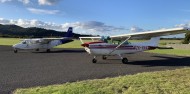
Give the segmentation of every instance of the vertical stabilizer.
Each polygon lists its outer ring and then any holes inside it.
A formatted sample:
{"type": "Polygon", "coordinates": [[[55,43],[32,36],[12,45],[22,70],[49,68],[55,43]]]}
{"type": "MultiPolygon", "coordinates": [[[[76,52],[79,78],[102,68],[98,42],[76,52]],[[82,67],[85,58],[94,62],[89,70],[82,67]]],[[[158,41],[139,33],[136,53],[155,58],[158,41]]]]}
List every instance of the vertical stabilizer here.
{"type": "Polygon", "coordinates": [[[145,46],[152,46],[157,47],[159,45],[160,37],[153,37],[149,40],[144,42],[141,42],[131,43],[132,45],[145,46]]]}
{"type": "Polygon", "coordinates": [[[158,46],[159,45],[160,37],[153,37],[147,42],[151,45],[149,46],[158,46]]]}
{"type": "Polygon", "coordinates": [[[69,27],[67,33],[63,36],[66,37],[73,37],[73,28],[71,27],[69,27]]]}

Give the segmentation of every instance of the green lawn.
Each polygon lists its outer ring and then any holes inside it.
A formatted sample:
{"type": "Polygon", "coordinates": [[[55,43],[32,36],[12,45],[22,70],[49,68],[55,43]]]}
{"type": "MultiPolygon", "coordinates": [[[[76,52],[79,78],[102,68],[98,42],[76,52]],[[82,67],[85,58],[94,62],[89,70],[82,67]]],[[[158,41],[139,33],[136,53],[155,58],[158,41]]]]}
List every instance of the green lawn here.
{"type": "Polygon", "coordinates": [[[183,68],[185,69],[181,69],[155,72],[144,73],[140,73],[135,75],[122,76],[113,78],[99,79],[82,81],[80,82],[68,83],[60,85],[52,85],[48,86],[36,87],[25,89],[18,89],[13,93],[16,94],[190,94],[190,68],[183,68]]]}
{"type": "MultiPolygon", "coordinates": [[[[11,46],[15,44],[20,42],[21,39],[17,38],[0,38],[0,45],[7,45],[11,46]]],[[[60,45],[55,48],[82,48],[80,40],[74,40],[74,41],[69,43],[60,45]]],[[[83,41],[86,42],[90,40],[85,40],[87,41],[83,41]]]]}
{"type": "MultiPolygon", "coordinates": [[[[123,76],[114,78],[99,79],[93,80],[82,81],[80,82],[68,83],[60,85],[54,85],[24,89],[18,89],[14,91],[14,94],[134,94],[132,93],[139,94],[149,93],[156,94],[161,94],[165,93],[174,94],[185,94],[183,93],[189,94],[190,92],[190,68],[185,68],[183,69],[179,69],[171,71],[152,72],[148,73],[141,73],[134,75],[123,76]]],[[[153,53],[168,54],[186,56],[190,56],[190,50],[174,49],[155,49],[157,50],[147,51],[153,53]]],[[[20,39],[14,38],[0,38],[0,45],[12,45],[18,43],[20,39]]],[[[81,48],[81,42],[78,40],[76,40],[70,43],[58,46],[58,48],[81,48]]],[[[169,42],[170,43],[179,43],[182,41],[176,40],[161,40],[160,45],[162,46],[169,42]]],[[[140,40],[131,40],[134,42],[138,42],[140,40]]]]}
{"type": "Polygon", "coordinates": [[[148,52],[152,53],[165,54],[172,55],[185,56],[190,56],[190,50],[176,49],[154,49],[156,50],[145,51],[148,52]]]}
{"type": "Polygon", "coordinates": [[[0,45],[13,45],[19,42],[20,42],[21,39],[17,38],[0,38],[0,45]]]}

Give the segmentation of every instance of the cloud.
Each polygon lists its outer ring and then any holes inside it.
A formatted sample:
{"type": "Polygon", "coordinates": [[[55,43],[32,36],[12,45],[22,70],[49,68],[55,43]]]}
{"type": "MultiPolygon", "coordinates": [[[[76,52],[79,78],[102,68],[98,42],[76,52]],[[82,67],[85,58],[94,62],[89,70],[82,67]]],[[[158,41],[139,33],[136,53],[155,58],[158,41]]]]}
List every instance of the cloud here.
{"type": "Polygon", "coordinates": [[[129,30],[128,29],[121,27],[117,27],[109,25],[104,24],[106,23],[95,21],[90,21],[86,22],[80,22],[68,23],[62,24],[62,28],[65,29],[69,27],[69,26],[73,26],[74,28],[82,30],[81,31],[81,33],[86,34],[93,34],[108,35],[112,35],[116,33],[118,33],[125,30],[129,30]]]}
{"type": "Polygon", "coordinates": [[[61,0],[38,0],[39,5],[52,5],[58,2],[59,1],[61,0]]]}
{"type": "Polygon", "coordinates": [[[30,3],[30,0],[19,0],[17,1],[24,3],[22,4],[26,4],[30,3]]]}
{"type": "Polygon", "coordinates": [[[145,31],[145,30],[139,27],[135,26],[131,27],[130,31],[134,33],[137,32],[141,32],[145,31]]]}
{"type": "MultiPolygon", "coordinates": [[[[34,19],[30,20],[22,19],[14,20],[10,20],[2,18],[0,18],[0,24],[12,24],[20,26],[25,28],[30,27],[37,27],[42,28],[55,30],[60,31],[65,31],[69,28],[67,27],[74,27],[74,31],[75,33],[84,34],[101,35],[112,35],[123,34],[130,33],[127,31],[131,31],[132,33],[137,32],[141,32],[146,30],[136,26],[131,27],[131,29],[127,29],[123,27],[117,27],[105,24],[106,23],[96,21],[78,22],[68,23],[58,24],[51,22],[45,22],[34,19]]],[[[190,23],[186,23],[188,24],[181,24],[175,26],[177,27],[190,27],[190,23]]],[[[180,34],[180,35],[167,36],[167,38],[170,37],[177,37],[184,38],[184,34],[180,34]]]]}
{"type": "Polygon", "coordinates": [[[89,21],[87,22],[80,22],[68,23],[62,24],[63,29],[64,28],[68,28],[69,26],[73,26],[77,28],[89,30],[97,32],[103,32],[112,31],[125,30],[125,28],[120,27],[116,27],[107,25],[102,22],[94,21],[89,21]]]}
{"type": "MultiPolygon", "coordinates": [[[[16,0],[18,1],[24,3],[22,4],[26,4],[30,3],[30,0],[16,0]]],[[[14,0],[0,0],[1,4],[2,3],[13,1],[14,0]]]]}
{"type": "Polygon", "coordinates": [[[186,27],[190,28],[190,22],[188,23],[175,25],[175,27],[186,27]]]}
{"type": "MultiPolygon", "coordinates": [[[[61,0],[38,0],[38,4],[41,5],[53,5],[60,1],[61,0]]],[[[31,3],[29,2],[33,0],[15,0],[21,2],[24,4],[28,4],[31,3]]],[[[0,0],[0,3],[10,2],[11,1],[16,1],[14,0],[0,0]]]]}
{"type": "Polygon", "coordinates": [[[1,3],[12,1],[13,0],[0,0],[1,3]]]}
{"type": "Polygon", "coordinates": [[[26,9],[33,13],[38,14],[56,14],[61,11],[57,10],[48,10],[40,9],[32,8],[28,8],[26,9]]]}
{"type": "Polygon", "coordinates": [[[9,20],[1,18],[0,19],[0,24],[12,24],[17,25],[23,27],[37,27],[42,28],[56,30],[61,31],[65,31],[69,28],[67,27],[74,27],[75,30],[74,31],[75,33],[86,34],[104,35],[115,34],[119,33],[121,31],[128,30],[122,27],[117,27],[109,25],[104,24],[106,23],[95,21],[82,22],[78,22],[68,23],[58,24],[51,22],[45,22],[34,19],[32,20],[21,19],[15,20],[9,20]]]}

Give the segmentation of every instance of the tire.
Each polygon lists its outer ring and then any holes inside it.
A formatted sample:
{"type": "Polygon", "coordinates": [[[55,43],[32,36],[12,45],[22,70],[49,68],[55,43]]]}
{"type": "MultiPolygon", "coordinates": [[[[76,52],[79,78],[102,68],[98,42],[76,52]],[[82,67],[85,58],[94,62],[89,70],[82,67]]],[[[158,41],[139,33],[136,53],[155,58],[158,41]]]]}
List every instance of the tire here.
{"type": "Polygon", "coordinates": [[[14,52],[15,53],[19,52],[15,49],[14,52]]]}
{"type": "Polygon", "coordinates": [[[96,63],[98,61],[96,59],[92,59],[92,63],[96,63]]]}
{"type": "Polygon", "coordinates": [[[102,59],[105,60],[108,58],[106,56],[102,56],[102,59]]]}
{"type": "Polygon", "coordinates": [[[47,49],[46,52],[50,52],[50,49],[47,49]]]}
{"type": "Polygon", "coordinates": [[[122,61],[123,64],[127,64],[128,63],[128,59],[127,58],[123,58],[122,61]]]}
{"type": "Polygon", "coordinates": [[[39,51],[39,49],[36,49],[36,51],[39,51]]]}

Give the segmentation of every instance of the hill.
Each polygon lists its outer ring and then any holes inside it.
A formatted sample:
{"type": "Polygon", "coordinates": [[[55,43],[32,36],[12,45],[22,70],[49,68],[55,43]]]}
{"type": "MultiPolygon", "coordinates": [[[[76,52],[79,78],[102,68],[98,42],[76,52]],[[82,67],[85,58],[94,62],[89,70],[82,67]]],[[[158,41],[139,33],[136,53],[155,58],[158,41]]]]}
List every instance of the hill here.
{"type": "MultiPolygon", "coordinates": [[[[53,30],[49,30],[41,28],[33,27],[25,28],[15,25],[4,25],[0,24],[0,37],[10,37],[19,38],[17,37],[22,38],[27,38],[25,37],[34,38],[49,37],[61,37],[61,35],[63,35],[67,32],[62,32],[53,30]]],[[[81,36],[92,36],[90,35],[83,35],[74,33],[74,38],[77,38],[81,36]]]]}

